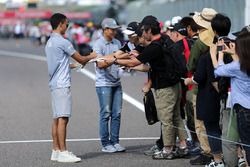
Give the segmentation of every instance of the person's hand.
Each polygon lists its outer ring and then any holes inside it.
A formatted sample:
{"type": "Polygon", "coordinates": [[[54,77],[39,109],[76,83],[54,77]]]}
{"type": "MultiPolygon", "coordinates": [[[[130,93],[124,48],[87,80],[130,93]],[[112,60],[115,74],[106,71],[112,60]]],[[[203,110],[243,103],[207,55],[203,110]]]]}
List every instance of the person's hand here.
{"type": "Polygon", "coordinates": [[[139,54],[136,50],[132,50],[130,53],[131,56],[137,57],[139,54]]]}
{"type": "Polygon", "coordinates": [[[217,51],[219,54],[223,53],[224,48],[225,50],[226,44],[224,43],[224,39],[222,39],[218,41],[216,45],[217,45],[217,51]],[[219,48],[221,49],[218,49],[219,48]]]}
{"type": "Polygon", "coordinates": [[[147,80],[149,81],[145,83],[142,89],[142,92],[146,94],[146,93],[150,91],[152,83],[151,80],[147,80]]]}
{"type": "Polygon", "coordinates": [[[93,59],[97,57],[97,56],[96,52],[91,52],[89,56],[92,58],[90,59],[93,59]]]}
{"type": "Polygon", "coordinates": [[[229,46],[225,45],[225,47],[223,51],[224,53],[228,53],[232,55],[235,55],[236,54],[235,49],[235,43],[231,42],[230,41],[229,46]]]}
{"type": "Polygon", "coordinates": [[[116,58],[112,56],[108,56],[106,57],[101,58],[104,59],[102,60],[109,64],[115,63],[114,62],[116,58]]]}
{"type": "Polygon", "coordinates": [[[78,63],[72,63],[71,65],[70,63],[70,68],[73,69],[77,68],[80,64],[78,63]]]}
{"type": "Polygon", "coordinates": [[[83,70],[84,65],[80,64],[75,68],[76,72],[80,72],[81,70],[82,68],[83,70]]]}
{"type": "Polygon", "coordinates": [[[145,93],[149,92],[149,91],[151,87],[147,84],[145,84],[142,89],[142,92],[145,93]]]}
{"type": "Polygon", "coordinates": [[[185,86],[186,85],[190,85],[193,84],[192,79],[193,78],[185,78],[184,81],[185,86]]]}

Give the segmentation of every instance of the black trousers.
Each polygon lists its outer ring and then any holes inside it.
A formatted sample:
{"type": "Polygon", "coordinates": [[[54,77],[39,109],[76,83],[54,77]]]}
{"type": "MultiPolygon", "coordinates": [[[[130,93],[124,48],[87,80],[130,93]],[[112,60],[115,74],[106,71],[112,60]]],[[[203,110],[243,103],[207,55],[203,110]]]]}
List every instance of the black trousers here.
{"type": "Polygon", "coordinates": [[[222,134],[219,123],[219,119],[218,121],[210,122],[208,122],[204,121],[204,123],[208,137],[208,139],[209,145],[211,149],[211,153],[214,154],[218,154],[222,153],[222,147],[221,134],[222,134]]]}
{"type": "Polygon", "coordinates": [[[162,129],[161,127],[160,136],[160,137],[156,142],[157,147],[161,150],[161,148],[162,150],[164,146],[163,142],[162,133],[162,129]]]}

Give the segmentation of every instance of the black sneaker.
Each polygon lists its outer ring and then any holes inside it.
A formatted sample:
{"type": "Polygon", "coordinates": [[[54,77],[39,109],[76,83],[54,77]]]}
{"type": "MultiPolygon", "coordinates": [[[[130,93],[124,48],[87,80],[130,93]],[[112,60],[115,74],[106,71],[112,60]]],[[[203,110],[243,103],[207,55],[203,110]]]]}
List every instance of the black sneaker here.
{"type": "Polygon", "coordinates": [[[202,154],[199,155],[199,156],[192,160],[190,160],[190,164],[193,165],[205,165],[210,162],[211,162],[212,157],[202,154]]]}
{"type": "Polygon", "coordinates": [[[161,151],[157,145],[152,146],[149,150],[148,150],[144,152],[144,155],[151,156],[152,156],[156,153],[161,151]]]}
{"type": "Polygon", "coordinates": [[[200,155],[201,153],[201,148],[198,146],[192,146],[194,147],[190,147],[189,150],[189,154],[192,155],[200,155]]]}
{"type": "Polygon", "coordinates": [[[177,148],[176,153],[176,157],[181,158],[183,158],[189,155],[189,150],[186,146],[186,148],[177,148]]]}
{"type": "Polygon", "coordinates": [[[162,160],[160,159],[164,160],[163,159],[167,160],[171,160],[175,158],[174,153],[171,151],[170,153],[166,153],[162,151],[156,153],[151,157],[155,160],[162,160]]]}

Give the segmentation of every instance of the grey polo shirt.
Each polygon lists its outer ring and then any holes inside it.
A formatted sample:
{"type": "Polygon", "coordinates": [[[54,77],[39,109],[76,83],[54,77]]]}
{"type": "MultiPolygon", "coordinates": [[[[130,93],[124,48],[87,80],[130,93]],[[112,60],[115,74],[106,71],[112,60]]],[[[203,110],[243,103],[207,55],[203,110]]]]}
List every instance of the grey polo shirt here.
{"type": "MultiPolygon", "coordinates": [[[[119,66],[114,64],[106,68],[99,68],[96,66],[95,65],[96,73],[96,87],[101,87],[108,86],[113,87],[118,86],[122,83],[120,81],[119,70],[119,66]]],[[[110,42],[109,42],[102,36],[97,40],[95,41],[93,49],[97,54],[99,57],[104,56],[113,53],[117,51],[121,48],[121,43],[116,39],[114,39],[110,42]]]]}
{"type": "Polygon", "coordinates": [[[59,34],[57,33],[52,33],[45,47],[45,51],[47,59],[49,78],[49,86],[51,90],[59,88],[71,87],[71,73],[69,65],[70,61],[70,57],[77,51],[73,48],[73,46],[69,41],[59,34]]]}

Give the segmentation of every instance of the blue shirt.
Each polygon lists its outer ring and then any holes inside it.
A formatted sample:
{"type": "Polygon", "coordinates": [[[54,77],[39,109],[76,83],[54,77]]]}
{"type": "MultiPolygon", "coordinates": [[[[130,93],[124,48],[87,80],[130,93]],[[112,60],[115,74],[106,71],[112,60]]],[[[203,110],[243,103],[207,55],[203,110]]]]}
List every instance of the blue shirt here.
{"type": "Polygon", "coordinates": [[[219,66],[214,71],[216,76],[220,76],[231,77],[231,102],[232,106],[237,103],[246,108],[250,109],[250,77],[245,73],[240,70],[240,65],[238,61],[234,61],[228,64],[224,64],[223,62],[219,62],[219,66]]]}
{"type": "Polygon", "coordinates": [[[59,88],[71,87],[71,74],[69,65],[70,61],[70,57],[76,52],[72,45],[69,41],[59,34],[57,33],[52,33],[45,47],[45,51],[47,59],[49,78],[49,86],[51,90],[59,88]]]}
{"type": "MultiPolygon", "coordinates": [[[[114,64],[112,64],[112,65],[106,68],[98,68],[95,64],[96,76],[96,87],[102,87],[106,86],[113,87],[118,86],[121,84],[120,79],[119,70],[119,66],[114,64]]],[[[95,41],[95,43],[93,47],[93,51],[95,51],[99,57],[114,53],[114,52],[118,51],[121,47],[121,43],[116,39],[114,39],[110,42],[108,42],[103,36],[101,37],[95,41]]]]}

